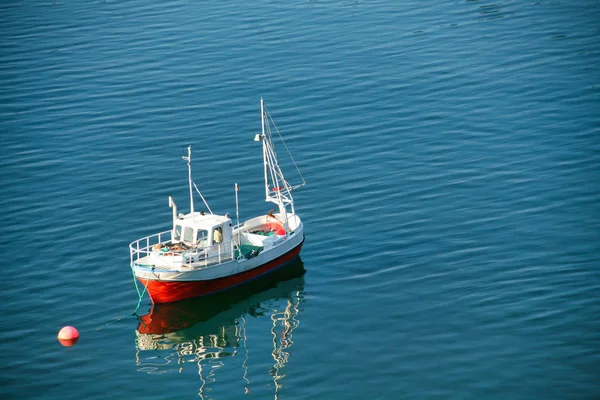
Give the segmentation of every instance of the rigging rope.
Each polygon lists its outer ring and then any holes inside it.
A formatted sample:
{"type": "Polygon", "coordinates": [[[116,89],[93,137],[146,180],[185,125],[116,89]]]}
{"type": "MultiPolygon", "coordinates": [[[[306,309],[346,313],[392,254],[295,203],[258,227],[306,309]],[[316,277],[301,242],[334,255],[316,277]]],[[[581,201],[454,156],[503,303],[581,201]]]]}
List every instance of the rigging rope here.
{"type": "Polygon", "coordinates": [[[195,183],[195,182],[192,181],[193,184],[198,194],[199,194],[208,210],[209,210],[210,214],[214,214],[208,205],[208,204],[199,190],[195,183]]]}
{"type": "MultiPolygon", "coordinates": [[[[264,106],[265,110],[265,112],[268,116],[267,124],[269,119],[271,123],[272,123],[284,146],[293,164],[302,180],[302,186],[306,184],[306,182],[295,161],[288,148],[286,143],[277,127],[266,106],[264,106]]],[[[270,134],[270,129],[269,132],[270,134]]]]}

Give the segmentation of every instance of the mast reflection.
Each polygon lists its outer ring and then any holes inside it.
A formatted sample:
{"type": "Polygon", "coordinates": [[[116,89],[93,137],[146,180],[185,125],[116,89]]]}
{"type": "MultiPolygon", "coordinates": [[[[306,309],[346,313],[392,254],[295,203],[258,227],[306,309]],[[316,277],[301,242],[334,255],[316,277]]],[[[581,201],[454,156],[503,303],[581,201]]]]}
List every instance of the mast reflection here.
{"type": "Polygon", "coordinates": [[[154,304],[149,313],[140,317],[136,333],[136,363],[141,371],[151,374],[161,374],[178,367],[180,374],[190,365],[197,366],[201,384],[198,394],[202,399],[213,382],[217,382],[217,370],[224,367],[227,357],[238,357],[244,389],[248,394],[251,382],[248,377],[249,348],[253,349],[252,343],[247,338],[247,321],[253,318],[263,318],[269,316],[271,320],[271,330],[263,333],[272,337],[272,350],[273,366],[268,373],[273,381],[276,399],[285,375],[282,371],[289,359],[289,348],[293,345],[292,334],[298,323],[299,306],[303,301],[304,275],[305,271],[303,262],[299,258],[283,268],[238,288],[214,295],[172,303],[154,304]]]}

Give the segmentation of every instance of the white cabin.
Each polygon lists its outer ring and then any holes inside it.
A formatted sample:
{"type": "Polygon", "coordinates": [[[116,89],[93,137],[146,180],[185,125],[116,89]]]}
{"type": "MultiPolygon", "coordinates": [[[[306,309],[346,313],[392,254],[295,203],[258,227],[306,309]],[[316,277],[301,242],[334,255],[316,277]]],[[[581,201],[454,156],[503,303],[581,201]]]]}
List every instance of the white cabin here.
{"type": "Polygon", "coordinates": [[[233,232],[232,221],[229,217],[201,212],[194,212],[196,213],[186,215],[180,214],[174,219],[171,237],[171,244],[181,244],[188,249],[205,249],[207,258],[213,256],[223,253],[231,252],[233,248],[233,232]]]}

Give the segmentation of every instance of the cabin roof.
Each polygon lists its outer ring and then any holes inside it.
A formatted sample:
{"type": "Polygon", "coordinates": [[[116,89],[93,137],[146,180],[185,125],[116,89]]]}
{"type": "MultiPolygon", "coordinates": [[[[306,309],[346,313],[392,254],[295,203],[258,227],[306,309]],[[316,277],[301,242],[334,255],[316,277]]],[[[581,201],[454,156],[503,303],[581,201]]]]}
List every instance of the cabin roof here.
{"type": "Polygon", "coordinates": [[[207,229],[214,226],[231,221],[229,217],[221,215],[212,214],[197,212],[195,212],[193,219],[191,214],[187,214],[182,217],[178,218],[175,222],[175,224],[186,226],[192,226],[196,228],[200,228],[207,229]]]}

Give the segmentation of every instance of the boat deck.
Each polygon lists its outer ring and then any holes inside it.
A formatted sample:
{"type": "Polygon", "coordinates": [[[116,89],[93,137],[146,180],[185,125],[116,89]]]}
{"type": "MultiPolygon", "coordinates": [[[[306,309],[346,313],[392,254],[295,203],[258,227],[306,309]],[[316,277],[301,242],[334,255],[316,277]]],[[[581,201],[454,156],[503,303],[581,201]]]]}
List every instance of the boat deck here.
{"type": "Polygon", "coordinates": [[[162,262],[156,263],[157,257],[151,254],[140,258],[135,261],[135,265],[142,267],[151,267],[170,270],[176,270],[180,268],[199,269],[204,268],[238,259],[242,256],[245,260],[256,256],[263,250],[263,246],[257,246],[249,244],[243,244],[236,248],[233,255],[229,252],[191,263],[181,263],[181,256],[176,257],[180,259],[176,261],[172,257],[168,256],[157,258],[162,262]]]}

